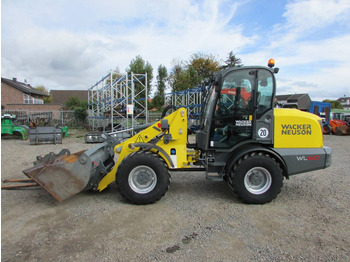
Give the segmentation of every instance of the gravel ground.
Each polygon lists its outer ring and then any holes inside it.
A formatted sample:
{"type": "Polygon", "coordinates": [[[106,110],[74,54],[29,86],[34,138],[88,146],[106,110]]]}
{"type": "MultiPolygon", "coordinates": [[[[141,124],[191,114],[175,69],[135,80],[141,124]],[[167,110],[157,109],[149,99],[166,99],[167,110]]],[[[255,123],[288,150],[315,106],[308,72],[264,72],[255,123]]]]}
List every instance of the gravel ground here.
{"type": "MultiPolygon", "coordinates": [[[[203,173],[172,173],[172,182],[169,190],[165,196],[155,204],[144,206],[131,205],[122,199],[114,184],[102,192],[83,192],[62,203],[58,203],[45,191],[41,189],[14,190],[2,190],[1,197],[2,261],[350,261],[350,218],[349,214],[350,200],[350,156],[350,137],[326,136],[324,144],[333,148],[333,162],[331,168],[294,176],[284,182],[283,190],[273,202],[263,205],[243,205],[232,193],[226,183],[206,181],[203,173]]],[[[53,151],[57,153],[63,148],[68,148],[73,152],[95,146],[90,144],[84,144],[80,134],[73,130],[69,138],[64,139],[62,145],[30,145],[28,141],[2,139],[1,152],[1,179],[24,178],[20,170],[30,167],[36,156],[53,151]]]]}

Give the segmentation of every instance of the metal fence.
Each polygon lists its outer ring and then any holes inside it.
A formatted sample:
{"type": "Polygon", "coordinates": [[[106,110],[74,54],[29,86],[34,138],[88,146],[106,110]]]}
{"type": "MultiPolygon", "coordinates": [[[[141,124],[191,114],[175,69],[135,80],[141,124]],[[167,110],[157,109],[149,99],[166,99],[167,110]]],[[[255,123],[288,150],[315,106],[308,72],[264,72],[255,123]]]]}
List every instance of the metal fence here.
{"type": "MultiPolygon", "coordinates": [[[[1,111],[1,115],[6,114],[16,115],[15,125],[30,125],[31,122],[38,126],[56,126],[61,124],[67,126],[71,128],[81,128],[83,127],[89,129],[88,118],[84,121],[79,120],[75,114],[73,110],[67,111],[51,110],[53,111],[43,111],[21,110],[10,110],[6,109],[1,111]]],[[[154,122],[160,120],[161,113],[155,113],[149,112],[148,122],[154,122]]],[[[139,121],[139,124],[144,124],[144,121],[139,121]]]]}
{"type": "Polygon", "coordinates": [[[10,114],[16,116],[15,124],[20,125],[30,125],[31,122],[38,126],[54,126],[62,124],[71,128],[75,128],[88,127],[88,120],[83,121],[79,119],[76,115],[74,111],[70,110],[71,111],[61,111],[57,110],[47,111],[18,110],[10,110],[6,109],[1,111],[1,114],[10,114]]]}
{"type": "Polygon", "coordinates": [[[148,120],[150,123],[153,122],[159,121],[161,118],[161,113],[157,113],[149,112],[148,115],[148,120]]]}

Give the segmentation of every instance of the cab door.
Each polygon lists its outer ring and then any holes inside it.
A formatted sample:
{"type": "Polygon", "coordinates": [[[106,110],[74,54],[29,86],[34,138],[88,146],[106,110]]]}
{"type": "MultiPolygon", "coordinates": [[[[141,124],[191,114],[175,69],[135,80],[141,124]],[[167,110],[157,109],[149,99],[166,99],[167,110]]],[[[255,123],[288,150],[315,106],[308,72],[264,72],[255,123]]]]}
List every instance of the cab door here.
{"type": "Polygon", "coordinates": [[[273,144],[274,119],[274,115],[273,111],[276,88],[275,78],[272,72],[266,69],[258,69],[257,72],[256,102],[256,109],[254,113],[254,123],[253,140],[265,144],[273,144]]]}
{"type": "Polygon", "coordinates": [[[246,140],[257,140],[266,143],[272,139],[271,129],[273,131],[273,109],[272,104],[275,84],[273,74],[267,69],[254,69],[246,68],[244,69],[236,69],[227,73],[223,78],[221,90],[217,98],[212,120],[211,121],[209,145],[210,148],[230,148],[246,140]]]}

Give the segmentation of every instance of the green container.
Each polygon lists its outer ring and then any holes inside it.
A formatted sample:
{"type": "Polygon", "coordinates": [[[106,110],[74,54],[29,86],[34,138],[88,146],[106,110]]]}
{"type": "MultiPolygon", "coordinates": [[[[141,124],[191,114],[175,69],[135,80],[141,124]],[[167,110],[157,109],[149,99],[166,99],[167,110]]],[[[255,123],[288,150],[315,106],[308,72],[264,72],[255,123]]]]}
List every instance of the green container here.
{"type": "Polygon", "coordinates": [[[68,132],[68,126],[64,126],[61,128],[62,134],[63,132],[63,137],[68,137],[69,133],[68,132]]]}

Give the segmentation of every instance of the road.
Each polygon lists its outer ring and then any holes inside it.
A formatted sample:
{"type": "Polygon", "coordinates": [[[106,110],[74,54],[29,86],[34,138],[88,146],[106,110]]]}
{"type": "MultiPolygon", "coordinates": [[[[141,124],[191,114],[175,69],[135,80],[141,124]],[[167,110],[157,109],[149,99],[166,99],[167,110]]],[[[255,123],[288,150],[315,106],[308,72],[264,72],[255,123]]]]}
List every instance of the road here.
{"type": "MultiPolygon", "coordinates": [[[[11,190],[2,190],[1,199],[2,245],[1,249],[2,261],[350,261],[350,255],[350,149],[350,136],[340,137],[331,135],[324,138],[326,145],[333,148],[332,166],[326,169],[293,176],[288,180],[284,180],[284,185],[278,197],[270,203],[263,205],[247,205],[240,202],[233,194],[225,182],[207,182],[203,173],[172,173],[172,180],[170,188],[166,195],[155,204],[144,206],[131,205],[121,197],[115,185],[102,192],[83,192],[62,203],[58,203],[43,189],[11,190]]],[[[88,148],[94,145],[83,143],[83,138],[74,132],[59,145],[29,145],[29,141],[13,140],[2,140],[1,151],[1,179],[24,178],[20,170],[30,167],[36,156],[53,151],[57,153],[63,148],[69,148],[73,152],[88,148]]]]}

